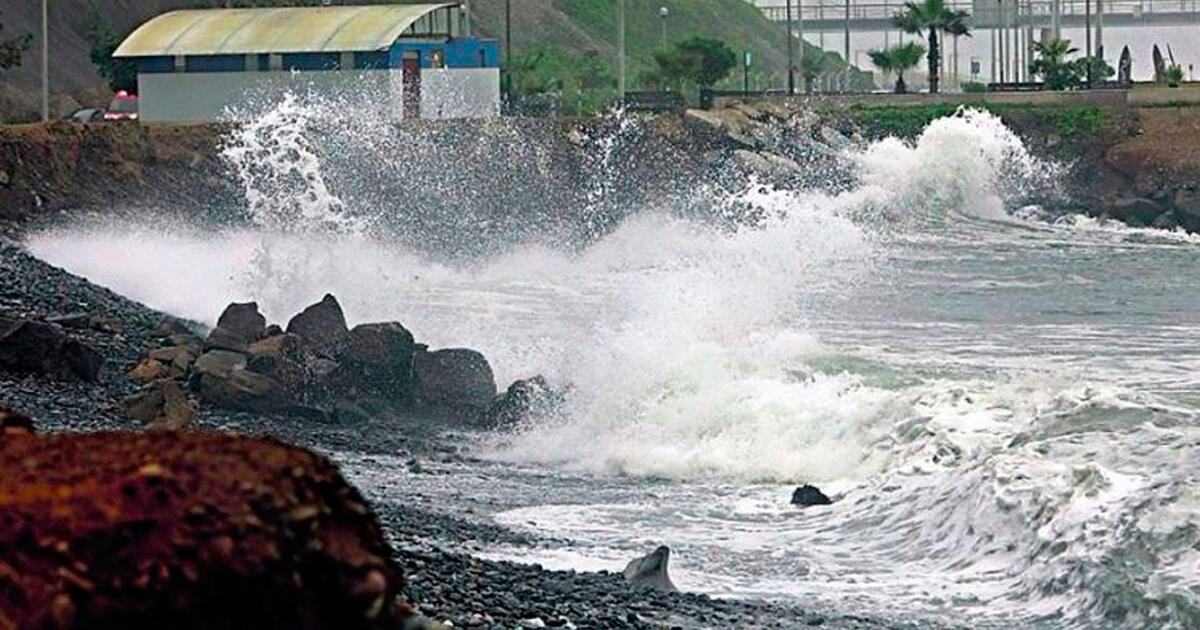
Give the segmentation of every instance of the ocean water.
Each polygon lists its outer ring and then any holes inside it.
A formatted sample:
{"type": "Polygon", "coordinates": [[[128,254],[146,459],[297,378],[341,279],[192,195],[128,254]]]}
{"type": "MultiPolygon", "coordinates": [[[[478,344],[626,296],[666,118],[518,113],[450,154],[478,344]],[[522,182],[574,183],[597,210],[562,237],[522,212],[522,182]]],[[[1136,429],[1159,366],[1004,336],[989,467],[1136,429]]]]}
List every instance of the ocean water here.
{"type": "MultiPolygon", "coordinates": [[[[682,588],[716,595],[776,598],[851,613],[934,620],[983,628],[1200,628],[1200,239],[1180,233],[1126,228],[1080,217],[1046,217],[1035,201],[1054,192],[1063,166],[1033,156],[994,116],[970,111],[933,122],[914,143],[893,139],[844,149],[839,159],[856,184],[845,191],[775,188],[754,183],[639,209],[580,247],[525,240],[470,261],[433,257],[367,225],[384,202],[345,192],[365,175],[329,153],[329,146],[386,164],[387,153],[368,149],[383,130],[367,122],[324,130],[308,103],[291,99],[231,136],[226,158],[247,189],[249,224],[220,230],[176,224],[62,226],[27,239],[32,253],[152,306],[210,323],[229,300],[257,299],[270,320],[281,321],[329,291],[339,297],[351,322],[398,319],[432,346],[470,346],[488,355],[502,384],[537,373],[570,390],[565,408],[509,434],[466,438],[481,463],[444,465],[445,475],[413,475],[397,460],[338,455],[349,475],[377,501],[403,501],[414,488],[444,509],[478,508],[498,522],[557,540],[535,549],[490,547],[477,552],[559,568],[614,569],[661,543],[672,546],[674,579],[682,588]],[[753,209],[759,221],[738,227],[696,219],[688,207],[753,209]],[[797,483],[816,483],[837,500],[830,506],[796,509],[787,500],[797,483]]],[[[616,167],[605,158],[633,120],[594,142],[599,176],[616,167]]],[[[607,188],[598,180],[586,203],[601,202],[607,188]]],[[[386,207],[400,216],[429,209],[386,207]]]]}

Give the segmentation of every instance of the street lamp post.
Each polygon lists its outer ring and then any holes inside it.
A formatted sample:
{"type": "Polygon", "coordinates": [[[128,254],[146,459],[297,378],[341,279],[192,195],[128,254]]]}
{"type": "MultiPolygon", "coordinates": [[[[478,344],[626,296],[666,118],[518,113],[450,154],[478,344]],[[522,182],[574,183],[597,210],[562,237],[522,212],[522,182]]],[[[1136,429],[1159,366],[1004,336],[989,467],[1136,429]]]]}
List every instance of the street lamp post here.
{"type": "Polygon", "coordinates": [[[795,94],[794,60],[793,53],[792,30],[792,17],[791,4],[792,0],[785,0],[786,11],[785,12],[786,18],[788,69],[788,91],[789,95],[795,94]]]}
{"type": "Polygon", "coordinates": [[[48,55],[48,0],[42,0],[41,9],[42,24],[41,41],[42,46],[41,65],[41,116],[43,121],[49,121],[49,78],[48,74],[49,70],[48,55]]]}
{"type": "Polygon", "coordinates": [[[669,13],[669,8],[661,5],[659,13],[661,18],[661,45],[665,50],[667,43],[667,20],[669,13]]]}
{"type": "Polygon", "coordinates": [[[624,103],[626,88],[626,40],[625,33],[626,29],[625,18],[625,0],[616,0],[617,6],[618,30],[617,34],[618,62],[618,91],[620,102],[624,103]]]}
{"type": "Polygon", "coordinates": [[[511,5],[510,0],[505,0],[505,79],[504,89],[506,101],[511,98],[511,85],[513,80],[511,58],[512,53],[511,38],[511,5]]]}

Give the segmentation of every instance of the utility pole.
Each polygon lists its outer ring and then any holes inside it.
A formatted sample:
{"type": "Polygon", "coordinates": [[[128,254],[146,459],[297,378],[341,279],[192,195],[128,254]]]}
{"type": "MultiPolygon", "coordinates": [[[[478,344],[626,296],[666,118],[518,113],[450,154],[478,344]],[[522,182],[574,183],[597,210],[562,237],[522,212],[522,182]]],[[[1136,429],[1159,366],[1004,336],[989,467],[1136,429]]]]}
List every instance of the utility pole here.
{"type": "MultiPolygon", "coordinates": [[[[790,96],[795,94],[795,75],[792,34],[792,21],[791,0],[785,0],[785,7],[787,38],[788,76],[788,92],[790,96]]],[[[803,41],[801,41],[801,54],[803,54],[803,41]]]]}
{"type": "Polygon", "coordinates": [[[511,22],[511,5],[510,0],[505,0],[505,74],[506,78],[505,85],[505,100],[511,99],[511,91],[513,78],[512,73],[512,67],[511,22]]]}
{"type": "Polygon", "coordinates": [[[1086,80],[1089,88],[1091,87],[1092,79],[1092,42],[1091,19],[1091,0],[1085,0],[1085,17],[1086,45],[1085,49],[1086,71],[1086,80]]]}
{"type": "Polygon", "coordinates": [[[50,116],[49,105],[49,69],[48,56],[49,52],[48,37],[48,0],[42,0],[41,7],[42,26],[41,39],[42,48],[41,63],[41,116],[43,121],[48,121],[50,116]]]}
{"type": "Polygon", "coordinates": [[[625,19],[625,0],[616,0],[617,6],[618,30],[617,36],[618,58],[618,91],[620,103],[624,103],[626,88],[626,43],[625,32],[626,28],[625,19]]]}
{"type": "Polygon", "coordinates": [[[1103,57],[1103,45],[1104,9],[1103,0],[1096,0],[1097,23],[1096,30],[1096,45],[1095,52],[1098,57],[1103,57]]]}
{"type": "Polygon", "coordinates": [[[845,0],[844,29],[844,58],[848,69],[851,65],[850,52],[850,0],[845,0]]]}
{"type": "MultiPolygon", "coordinates": [[[[797,9],[796,14],[800,64],[803,68],[805,53],[804,24],[803,13],[803,0],[797,0],[797,9]]],[[[789,86],[794,86],[794,68],[789,62],[789,86]]],[[[808,89],[808,80],[806,76],[803,76],[804,86],[804,91],[807,95],[808,89]]],[[[789,8],[790,9],[791,0],[787,0],[789,8]]],[[[794,88],[789,93],[794,93],[794,88]]]]}

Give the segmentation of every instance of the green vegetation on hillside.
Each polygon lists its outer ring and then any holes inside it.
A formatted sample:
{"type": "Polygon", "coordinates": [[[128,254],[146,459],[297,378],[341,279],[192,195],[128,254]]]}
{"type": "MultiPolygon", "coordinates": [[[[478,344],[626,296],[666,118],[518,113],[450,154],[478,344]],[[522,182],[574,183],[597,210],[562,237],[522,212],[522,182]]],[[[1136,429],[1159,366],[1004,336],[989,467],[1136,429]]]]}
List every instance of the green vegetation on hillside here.
{"type": "MultiPolygon", "coordinates": [[[[32,35],[27,34],[5,39],[0,39],[0,70],[15,67],[21,65],[23,53],[29,49],[32,39],[32,35]]],[[[0,22],[0,33],[3,33],[3,24],[0,22]]]]}
{"type": "MultiPolygon", "coordinates": [[[[1017,116],[1025,117],[1040,127],[1053,132],[1065,139],[1102,133],[1109,122],[1105,110],[1095,107],[1062,107],[1050,105],[1023,105],[978,103],[968,107],[990,112],[1002,118],[1017,116]]],[[[961,106],[950,104],[920,106],[855,106],[850,108],[849,117],[875,137],[892,136],[909,139],[917,137],[934,120],[956,114],[961,106]]]]}
{"type": "MultiPolygon", "coordinates": [[[[760,10],[744,0],[661,0],[650,2],[626,0],[626,23],[627,75],[631,88],[639,88],[640,78],[651,78],[658,69],[654,54],[663,49],[663,19],[660,14],[661,7],[667,8],[666,37],[668,45],[692,37],[704,37],[722,41],[741,57],[746,51],[752,54],[751,90],[786,87],[787,64],[786,51],[787,41],[786,28],[767,19],[760,10]]],[[[611,0],[553,0],[553,5],[593,39],[615,49],[617,36],[617,15],[615,2],[611,0]]],[[[829,57],[818,48],[805,42],[803,55],[796,39],[794,56],[797,64],[802,56],[829,57]]],[[[715,87],[727,89],[742,89],[742,72],[734,72],[715,87]]],[[[834,54],[840,66],[844,66],[840,55],[834,54]]],[[[797,90],[801,87],[797,72],[797,90]]]]}

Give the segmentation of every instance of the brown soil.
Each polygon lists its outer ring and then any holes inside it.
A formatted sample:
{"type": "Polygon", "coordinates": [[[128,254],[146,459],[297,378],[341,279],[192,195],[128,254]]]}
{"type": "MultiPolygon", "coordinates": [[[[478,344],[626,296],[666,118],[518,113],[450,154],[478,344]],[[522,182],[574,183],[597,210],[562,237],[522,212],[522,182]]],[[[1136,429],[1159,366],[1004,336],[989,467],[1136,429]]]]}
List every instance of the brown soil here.
{"type": "Polygon", "coordinates": [[[275,441],[217,433],[177,432],[66,434],[40,437],[13,430],[0,434],[0,628],[214,628],[374,628],[394,625],[395,599],[403,581],[378,523],[360,495],[345,482],[332,464],[310,452],[275,441]]]}
{"type": "Polygon", "coordinates": [[[1155,107],[1138,110],[1138,125],[1135,134],[1110,147],[1105,156],[1105,162],[1123,176],[1132,190],[1127,192],[1150,192],[1179,183],[1200,184],[1200,107],[1155,107]]]}

